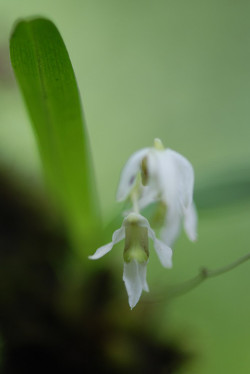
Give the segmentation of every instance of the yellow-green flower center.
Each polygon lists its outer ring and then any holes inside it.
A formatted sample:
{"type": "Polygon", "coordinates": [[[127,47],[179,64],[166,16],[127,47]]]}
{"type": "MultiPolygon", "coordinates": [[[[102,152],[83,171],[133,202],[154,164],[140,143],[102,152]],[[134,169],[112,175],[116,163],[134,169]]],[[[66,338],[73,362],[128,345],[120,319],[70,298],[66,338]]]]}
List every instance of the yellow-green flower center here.
{"type": "Polygon", "coordinates": [[[146,227],[142,227],[138,225],[138,222],[134,221],[128,222],[125,228],[125,246],[123,256],[125,262],[132,262],[130,261],[135,260],[141,263],[146,262],[149,256],[148,245],[148,231],[146,227]]]}

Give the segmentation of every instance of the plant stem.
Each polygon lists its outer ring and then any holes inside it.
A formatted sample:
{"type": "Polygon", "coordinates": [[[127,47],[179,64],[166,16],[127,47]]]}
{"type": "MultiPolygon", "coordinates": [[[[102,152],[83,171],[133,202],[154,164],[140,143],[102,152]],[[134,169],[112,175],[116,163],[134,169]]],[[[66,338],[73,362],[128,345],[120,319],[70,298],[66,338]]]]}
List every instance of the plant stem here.
{"type": "Polygon", "coordinates": [[[133,194],[132,192],[131,197],[133,208],[134,213],[139,214],[138,196],[137,191],[133,191],[133,194]]]}
{"type": "Polygon", "coordinates": [[[168,297],[169,299],[177,297],[186,294],[191,291],[205,281],[206,279],[215,277],[223,274],[230,271],[249,260],[250,260],[250,253],[248,253],[230,264],[218,269],[214,270],[210,270],[206,268],[205,267],[201,269],[198,275],[177,286],[174,286],[172,290],[170,290],[168,297]]]}

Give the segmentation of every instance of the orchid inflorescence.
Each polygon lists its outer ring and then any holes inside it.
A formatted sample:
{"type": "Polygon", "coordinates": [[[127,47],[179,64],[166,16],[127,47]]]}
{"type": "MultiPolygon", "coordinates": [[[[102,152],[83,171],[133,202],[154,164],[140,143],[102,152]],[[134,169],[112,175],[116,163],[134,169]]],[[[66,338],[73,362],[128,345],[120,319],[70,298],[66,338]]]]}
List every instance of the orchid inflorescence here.
{"type": "Polygon", "coordinates": [[[110,251],[115,244],[125,239],[125,244],[123,256],[124,264],[123,279],[125,283],[131,309],[136,305],[140,298],[142,290],[149,291],[146,279],[147,264],[149,259],[148,238],[152,239],[157,254],[162,265],[167,268],[172,268],[172,246],[179,233],[182,221],[189,240],[196,240],[197,215],[193,201],[194,171],[191,164],[185,157],[170,149],[165,149],[159,139],[155,139],[153,147],[142,149],[136,152],[129,158],[122,171],[117,193],[117,201],[131,200],[132,209],[126,213],[121,227],[113,233],[111,242],[97,249],[95,253],[88,257],[93,260],[98,259],[110,251]],[[156,201],[159,205],[161,227],[159,240],[147,220],[139,211],[156,201]]]}

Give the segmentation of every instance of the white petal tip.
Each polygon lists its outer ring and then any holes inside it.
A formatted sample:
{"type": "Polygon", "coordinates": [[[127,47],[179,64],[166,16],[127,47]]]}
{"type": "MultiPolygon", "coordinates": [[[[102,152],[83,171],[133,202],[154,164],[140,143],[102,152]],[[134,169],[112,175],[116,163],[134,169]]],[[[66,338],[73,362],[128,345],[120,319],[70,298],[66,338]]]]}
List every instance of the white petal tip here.
{"type": "Polygon", "coordinates": [[[131,310],[137,305],[141,296],[141,293],[139,296],[135,297],[135,295],[133,295],[129,296],[128,302],[131,310]]]}
{"type": "Polygon", "coordinates": [[[187,236],[190,241],[192,242],[196,242],[198,239],[198,235],[195,233],[193,233],[187,232],[187,236]]]}
{"type": "Polygon", "coordinates": [[[141,296],[142,290],[144,289],[148,289],[147,283],[146,280],[146,273],[147,263],[143,264],[138,263],[138,262],[134,260],[128,263],[124,262],[124,266],[123,279],[128,295],[128,302],[131,309],[133,309],[137,304],[141,296]]]}
{"type": "Polygon", "coordinates": [[[198,216],[196,210],[195,205],[192,203],[188,209],[185,216],[184,225],[185,230],[188,237],[190,241],[195,242],[197,239],[197,226],[198,216]]]}
{"type": "Polygon", "coordinates": [[[173,267],[173,266],[172,262],[167,262],[163,263],[162,261],[163,268],[164,267],[169,269],[173,267]]]}
{"type": "Polygon", "coordinates": [[[190,241],[195,242],[198,240],[198,236],[196,232],[190,233],[189,231],[188,235],[187,235],[190,241]]]}
{"type": "Polygon", "coordinates": [[[97,260],[99,257],[94,256],[96,255],[94,255],[88,256],[88,259],[93,260],[97,260]]]}
{"type": "Polygon", "coordinates": [[[129,303],[130,308],[131,310],[134,309],[137,304],[138,304],[139,300],[140,299],[136,300],[132,300],[132,299],[128,301],[129,303]]]}
{"type": "Polygon", "coordinates": [[[190,237],[190,240],[193,242],[197,242],[198,240],[197,236],[193,236],[195,237],[190,237]]]}

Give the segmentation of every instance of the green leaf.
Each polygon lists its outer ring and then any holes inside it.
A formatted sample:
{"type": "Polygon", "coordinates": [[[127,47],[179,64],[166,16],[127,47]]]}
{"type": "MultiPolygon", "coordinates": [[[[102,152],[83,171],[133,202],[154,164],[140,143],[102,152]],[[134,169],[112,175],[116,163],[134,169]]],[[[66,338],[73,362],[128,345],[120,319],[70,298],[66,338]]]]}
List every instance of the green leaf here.
{"type": "Polygon", "coordinates": [[[93,241],[96,236],[98,228],[98,206],[88,139],[79,96],[76,80],[66,47],[55,25],[47,19],[38,18],[18,22],[12,34],[10,42],[10,52],[12,65],[19,85],[24,97],[32,123],[45,173],[51,189],[64,217],[75,246],[82,254],[85,249],[85,255],[89,254],[93,248],[93,241]]]}

